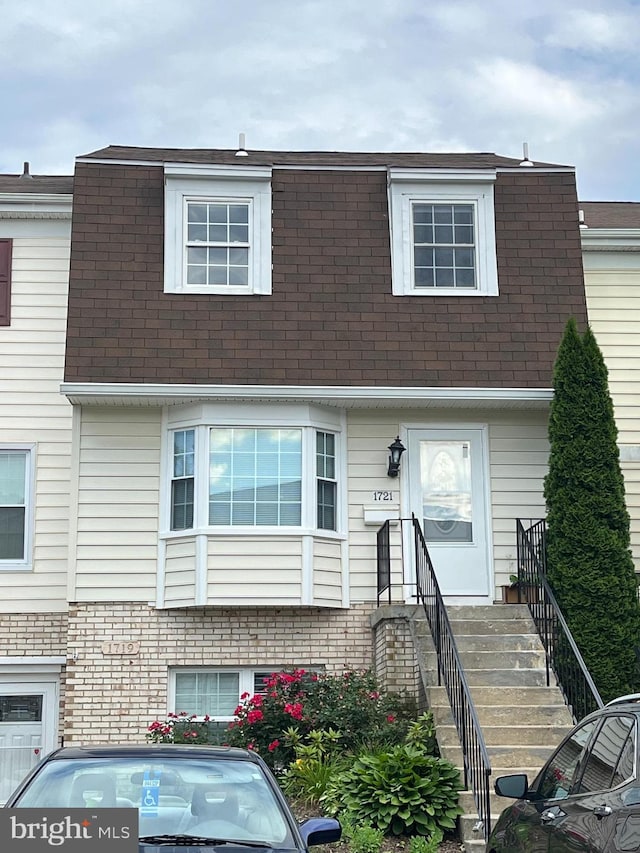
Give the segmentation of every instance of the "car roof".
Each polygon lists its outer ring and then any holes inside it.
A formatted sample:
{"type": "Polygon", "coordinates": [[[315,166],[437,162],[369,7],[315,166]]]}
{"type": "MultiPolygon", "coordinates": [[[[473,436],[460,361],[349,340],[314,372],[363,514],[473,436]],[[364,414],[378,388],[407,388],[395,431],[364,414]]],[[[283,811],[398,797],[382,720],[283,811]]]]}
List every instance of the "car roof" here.
{"type": "Polygon", "coordinates": [[[621,696],[610,701],[604,706],[608,708],[615,705],[636,705],[635,710],[640,710],[639,702],[640,704],[640,693],[634,693],[621,696]]]}
{"type": "Polygon", "coordinates": [[[260,758],[254,753],[240,748],[206,745],[158,744],[98,744],[62,747],[48,756],[48,760],[95,758],[149,758],[151,752],[154,759],[188,758],[203,758],[221,760],[236,760],[248,761],[256,764],[260,763],[260,758]]]}

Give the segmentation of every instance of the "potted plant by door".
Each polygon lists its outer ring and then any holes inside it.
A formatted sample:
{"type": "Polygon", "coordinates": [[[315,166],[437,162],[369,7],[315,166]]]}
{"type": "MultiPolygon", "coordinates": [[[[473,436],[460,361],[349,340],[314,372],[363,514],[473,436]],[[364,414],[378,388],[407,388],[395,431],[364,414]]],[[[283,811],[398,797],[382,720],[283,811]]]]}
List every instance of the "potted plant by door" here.
{"type": "Polygon", "coordinates": [[[509,579],[510,583],[502,586],[503,598],[503,603],[510,604],[525,603],[529,602],[532,603],[538,601],[538,591],[537,586],[529,584],[519,580],[518,576],[512,574],[509,579]]]}

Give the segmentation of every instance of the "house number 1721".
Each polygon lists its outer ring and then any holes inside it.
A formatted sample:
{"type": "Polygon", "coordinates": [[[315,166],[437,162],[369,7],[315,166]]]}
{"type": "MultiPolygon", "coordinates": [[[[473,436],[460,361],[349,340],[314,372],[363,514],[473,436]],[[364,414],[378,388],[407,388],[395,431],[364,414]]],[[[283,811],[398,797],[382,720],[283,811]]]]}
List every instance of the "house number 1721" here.
{"type": "Polygon", "coordinates": [[[393,501],[393,491],[383,490],[385,491],[373,491],[373,500],[377,502],[382,501],[388,502],[393,501]]]}

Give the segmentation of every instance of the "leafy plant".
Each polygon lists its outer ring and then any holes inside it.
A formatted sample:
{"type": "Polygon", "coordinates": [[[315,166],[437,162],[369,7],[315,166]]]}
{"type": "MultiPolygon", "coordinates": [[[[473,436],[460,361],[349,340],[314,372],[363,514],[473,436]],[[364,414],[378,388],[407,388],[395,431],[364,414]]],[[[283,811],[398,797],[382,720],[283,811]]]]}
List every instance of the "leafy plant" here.
{"type": "Polygon", "coordinates": [[[354,827],[349,840],[349,845],[351,853],[379,853],[382,847],[384,837],[384,833],[380,830],[370,825],[362,824],[354,827]]]}
{"type": "Polygon", "coordinates": [[[437,850],[443,839],[443,834],[441,830],[437,830],[428,839],[424,836],[414,836],[410,839],[408,847],[408,853],[436,853],[437,850]]]}
{"type": "Polygon", "coordinates": [[[436,736],[436,728],[432,712],[427,710],[421,714],[415,721],[409,723],[405,739],[406,743],[420,749],[425,753],[429,755],[439,755],[439,751],[436,736]]]}
{"type": "Polygon", "coordinates": [[[458,803],[458,793],[461,788],[458,770],[447,760],[428,755],[408,743],[386,752],[360,754],[349,769],[337,775],[330,783],[322,800],[329,814],[337,814],[344,810],[352,814],[355,821],[374,826],[385,833],[432,836],[435,832],[454,829],[456,817],[461,813],[458,803]]]}
{"type": "Polygon", "coordinates": [[[312,804],[318,803],[334,776],[345,767],[346,758],[339,750],[341,737],[341,733],[331,728],[326,731],[313,729],[306,737],[306,744],[296,729],[289,730],[285,738],[293,742],[296,758],[283,773],[281,777],[281,785],[288,796],[312,804]]]}

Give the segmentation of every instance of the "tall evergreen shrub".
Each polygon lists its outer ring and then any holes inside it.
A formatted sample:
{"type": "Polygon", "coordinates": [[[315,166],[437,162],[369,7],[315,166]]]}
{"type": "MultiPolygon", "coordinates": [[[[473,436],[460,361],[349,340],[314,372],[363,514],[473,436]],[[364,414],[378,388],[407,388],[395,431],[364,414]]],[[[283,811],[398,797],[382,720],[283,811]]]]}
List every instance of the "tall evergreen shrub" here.
{"type": "Polygon", "coordinates": [[[547,551],[549,580],[578,646],[604,700],[637,690],[640,686],[636,653],[640,640],[640,610],[635,573],[629,546],[629,519],[625,503],[624,484],[620,467],[613,407],[608,388],[608,375],[602,354],[590,328],[581,338],[573,318],[568,323],[559,348],[554,369],[554,399],[551,406],[549,426],[550,452],[549,471],[545,481],[548,532],[547,551]]]}

